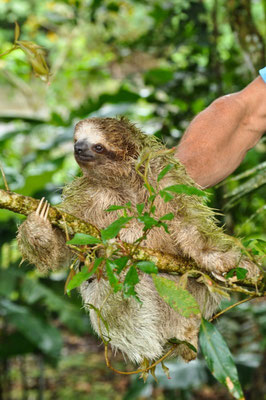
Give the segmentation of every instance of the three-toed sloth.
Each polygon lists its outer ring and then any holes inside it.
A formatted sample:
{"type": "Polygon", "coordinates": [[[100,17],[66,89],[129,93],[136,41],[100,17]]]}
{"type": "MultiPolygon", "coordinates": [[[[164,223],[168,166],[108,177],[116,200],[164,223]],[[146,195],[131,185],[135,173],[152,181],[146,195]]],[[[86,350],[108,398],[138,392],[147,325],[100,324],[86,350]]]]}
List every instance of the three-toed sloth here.
{"type": "MultiPolygon", "coordinates": [[[[76,179],[65,188],[60,209],[94,225],[101,229],[105,228],[117,218],[116,213],[104,211],[111,205],[121,205],[131,202],[132,206],[141,203],[147,204],[149,194],[140,175],[136,170],[136,162],[142,153],[151,151],[155,153],[163,149],[163,145],[155,138],[144,134],[126,119],[104,118],[92,118],[80,121],[75,127],[74,144],[74,152],[76,160],[83,172],[83,176],[76,179]]],[[[85,305],[90,303],[99,309],[105,299],[102,315],[109,327],[108,336],[114,349],[120,349],[132,362],[141,363],[145,358],[152,362],[162,356],[170,346],[168,339],[173,338],[188,342],[197,348],[198,334],[200,319],[196,316],[187,318],[179,314],[166,304],[156,291],[151,276],[143,273],[136,287],[136,292],[142,304],[131,298],[124,299],[122,292],[110,294],[110,285],[107,279],[93,279],[83,283],[79,289],[85,305]]],[[[247,258],[243,257],[234,240],[223,232],[216,224],[213,211],[205,205],[200,197],[176,194],[171,201],[166,202],[158,195],[155,200],[156,216],[160,217],[167,213],[173,213],[174,217],[168,224],[169,234],[162,227],[151,229],[142,245],[146,247],[167,253],[187,256],[194,260],[201,269],[221,275],[237,266],[248,269],[248,277],[258,275],[258,267],[247,258]]],[[[51,226],[46,216],[47,212],[40,210],[36,213],[32,213],[19,228],[18,240],[22,255],[42,271],[55,270],[72,262],[73,254],[65,242],[65,236],[60,230],[51,226]]],[[[148,167],[148,180],[155,186],[158,175],[167,164],[172,163],[173,167],[160,182],[161,188],[176,184],[195,185],[181,164],[171,155],[161,152],[160,156],[151,158],[148,167]]],[[[205,285],[189,279],[188,288],[198,303],[205,318],[209,318],[217,309],[219,302],[219,296],[210,293],[205,285]]],[[[121,240],[131,243],[143,235],[143,225],[134,218],[128,226],[120,231],[121,240]]],[[[185,344],[179,344],[175,353],[188,362],[197,355],[185,344]]],[[[94,310],[90,310],[91,323],[99,334],[97,316],[94,310]]],[[[159,274],[178,283],[180,277],[167,274],[159,274]]],[[[103,325],[102,334],[107,335],[103,325]]]]}

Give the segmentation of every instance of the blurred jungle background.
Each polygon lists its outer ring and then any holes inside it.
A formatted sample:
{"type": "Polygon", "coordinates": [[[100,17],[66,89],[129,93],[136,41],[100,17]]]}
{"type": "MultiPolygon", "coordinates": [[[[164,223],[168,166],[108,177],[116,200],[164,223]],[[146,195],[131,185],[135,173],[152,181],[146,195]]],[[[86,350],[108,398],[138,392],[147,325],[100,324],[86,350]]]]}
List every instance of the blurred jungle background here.
{"type": "MultiPolygon", "coordinates": [[[[35,62],[29,51],[16,50],[0,58],[0,135],[1,161],[10,189],[22,194],[40,198],[44,196],[53,204],[60,202],[61,187],[79,173],[72,152],[72,137],[74,125],[78,120],[92,116],[109,116],[126,115],[147,133],[159,135],[170,147],[177,144],[192,118],[219,96],[240,90],[256,76],[258,69],[264,67],[266,59],[266,0],[133,0],[129,1],[113,0],[0,0],[0,53],[8,52],[14,42],[15,21],[21,28],[20,41],[31,41],[45,49],[50,72],[48,78],[45,64],[34,72],[30,61],[35,62]]],[[[157,373],[158,383],[149,378],[146,384],[135,378],[116,375],[105,366],[103,348],[92,332],[88,316],[83,309],[78,293],[68,297],[63,294],[67,271],[43,276],[25,262],[19,269],[21,258],[15,241],[16,229],[24,218],[5,210],[0,210],[0,400],[64,399],[119,400],[149,399],[224,400],[231,398],[226,389],[212,378],[202,357],[186,365],[176,360],[165,363],[170,369],[171,380],[167,379],[159,368],[157,373]]],[[[229,233],[238,235],[253,246],[254,253],[262,250],[266,225],[265,202],[266,142],[264,138],[250,151],[234,175],[211,190],[211,206],[223,210],[224,216],[218,217],[229,233]]],[[[265,399],[266,303],[261,300],[252,300],[227,313],[215,323],[226,340],[234,356],[247,400],[265,399]]],[[[126,370],[122,356],[118,355],[112,359],[115,367],[126,370]]]]}

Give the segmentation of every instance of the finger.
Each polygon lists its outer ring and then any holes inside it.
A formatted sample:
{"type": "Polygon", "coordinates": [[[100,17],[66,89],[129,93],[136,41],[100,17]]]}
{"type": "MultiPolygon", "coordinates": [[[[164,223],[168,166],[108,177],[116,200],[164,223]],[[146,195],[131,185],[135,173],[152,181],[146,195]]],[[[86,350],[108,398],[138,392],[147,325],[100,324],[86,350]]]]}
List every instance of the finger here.
{"type": "Polygon", "coordinates": [[[39,214],[40,210],[41,210],[42,204],[45,198],[43,197],[40,201],[38,206],[36,210],[36,214],[39,214]]]}
{"type": "Polygon", "coordinates": [[[51,204],[47,203],[47,207],[44,217],[45,220],[47,220],[47,218],[49,211],[50,205],[51,204]]]}

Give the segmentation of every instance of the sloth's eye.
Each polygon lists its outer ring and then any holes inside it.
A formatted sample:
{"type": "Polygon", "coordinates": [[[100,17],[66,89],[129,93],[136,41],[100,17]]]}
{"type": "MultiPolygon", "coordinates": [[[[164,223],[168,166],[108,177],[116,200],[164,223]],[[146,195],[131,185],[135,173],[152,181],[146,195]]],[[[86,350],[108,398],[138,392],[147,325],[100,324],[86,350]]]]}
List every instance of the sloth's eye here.
{"type": "Polygon", "coordinates": [[[93,150],[97,152],[98,153],[99,153],[103,152],[104,148],[102,145],[98,144],[93,146],[93,150]]]}

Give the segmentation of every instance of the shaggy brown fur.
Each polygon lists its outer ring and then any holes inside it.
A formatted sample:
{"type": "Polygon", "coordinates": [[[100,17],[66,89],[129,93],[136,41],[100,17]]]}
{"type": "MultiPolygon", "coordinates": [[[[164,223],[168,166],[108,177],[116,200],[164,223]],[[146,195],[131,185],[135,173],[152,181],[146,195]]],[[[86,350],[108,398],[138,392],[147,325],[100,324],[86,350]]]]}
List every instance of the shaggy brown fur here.
{"type": "MultiPolygon", "coordinates": [[[[164,148],[154,137],[145,135],[126,119],[103,118],[93,118],[80,121],[75,127],[75,157],[83,172],[83,176],[76,179],[64,189],[61,209],[95,225],[99,228],[105,228],[117,218],[117,214],[104,211],[111,205],[125,204],[130,201],[134,207],[138,203],[147,203],[148,193],[141,178],[136,172],[136,161],[145,151],[156,153],[164,148]]],[[[161,357],[168,348],[167,340],[174,337],[190,342],[196,347],[200,321],[198,317],[185,318],[175,312],[158,295],[150,276],[143,274],[136,289],[142,305],[131,299],[124,299],[120,292],[108,296],[110,289],[108,281],[104,279],[82,283],[80,290],[85,305],[90,303],[99,308],[105,300],[102,315],[109,325],[109,335],[113,348],[121,350],[130,360],[141,363],[145,357],[151,361],[161,357]]],[[[177,253],[192,257],[202,269],[221,274],[238,265],[248,270],[248,276],[255,276],[259,270],[250,260],[241,257],[240,251],[231,237],[224,234],[221,228],[217,227],[212,210],[204,205],[200,196],[175,195],[173,200],[166,203],[158,196],[155,203],[158,217],[170,212],[174,213],[175,218],[168,223],[170,235],[161,228],[153,228],[142,245],[173,254],[177,253]]],[[[71,260],[71,253],[65,244],[61,233],[33,214],[19,227],[18,240],[23,256],[35,264],[40,270],[57,269],[71,260]]],[[[171,163],[175,166],[163,179],[160,183],[161,188],[178,183],[195,186],[183,167],[173,156],[163,155],[156,157],[152,157],[149,164],[149,182],[155,185],[158,174],[167,164],[171,163]]],[[[188,288],[198,302],[205,317],[210,317],[217,308],[219,301],[218,296],[210,294],[205,286],[190,279],[188,288]]],[[[122,230],[120,236],[123,241],[132,243],[142,235],[142,224],[134,220],[128,228],[122,230]]],[[[195,353],[183,344],[175,351],[187,361],[195,358],[195,353]]],[[[90,311],[91,320],[95,330],[99,333],[95,311],[90,311]]],[[[179,278],[175,276],[166,276],[178,283],[179,278]]],[[[104,326],[102,332],[107,335],[104,326]]]]}

